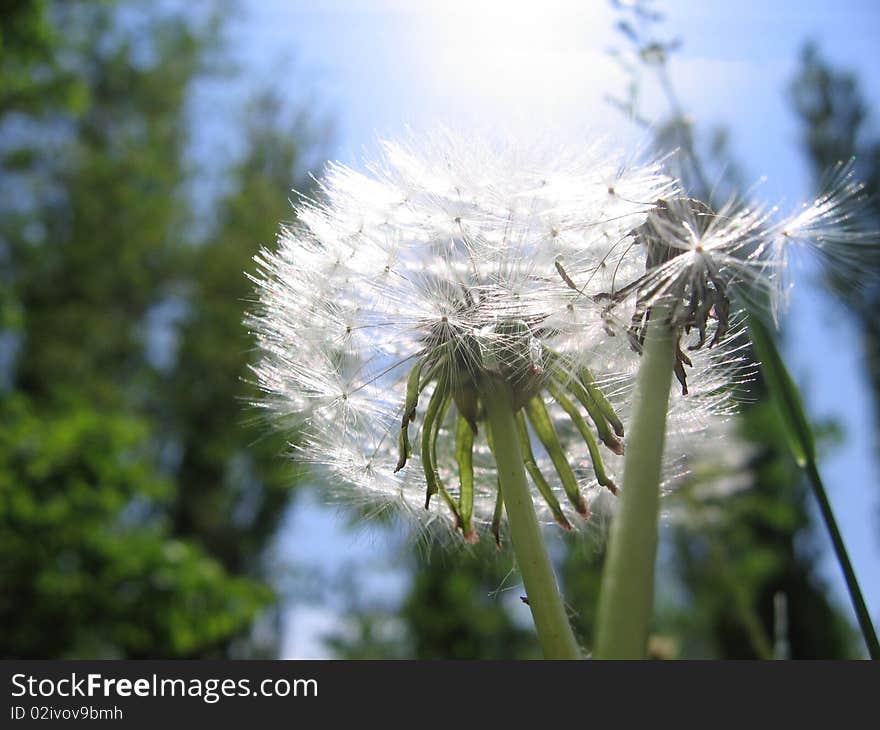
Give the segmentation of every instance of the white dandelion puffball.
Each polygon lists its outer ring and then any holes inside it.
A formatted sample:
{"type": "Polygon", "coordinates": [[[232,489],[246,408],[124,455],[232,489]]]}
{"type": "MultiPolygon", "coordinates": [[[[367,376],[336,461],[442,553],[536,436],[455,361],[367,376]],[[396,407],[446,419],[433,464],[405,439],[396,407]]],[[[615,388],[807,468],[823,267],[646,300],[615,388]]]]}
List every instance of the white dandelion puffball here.
{"type": "Polygon", "coordinates": [[[250,320],[262,356],[255,369],[269,412],[298,420],[298,458],[313,464],[336,495],[351,502],[399,507],[422,524],[443,523],[473,542],[489,527],[498,541],[503,517],[488,426],[480,396],[486,379],[503,380],[512,392],[523,460],[540,518],[568,528],[584,523],[594,497],[619,482],[632,389],[649,311],[660,298],[674,298],[669,322],[680,334],[675,363],[676,383],[668,417],[664,485],[669,488],[685,467],[687,448],[728,412],[746,359],[739,353],[742,318],[732,311],[727,291],[739,285],[771,291],[774,278],[771,254],[782,229],[766,226],[766,216],[749,210],[712,212],[688,198],[657,163],[629,165],[596,146],[571,151],[552,146],[489,144],[444,133],[403,143],[385,143],[382,158],[363,174],[334,163],[326,171],[318,200],[298,203],[295,224],[281,231],[277,250],[258,256],[260,304],[250,320]]]}

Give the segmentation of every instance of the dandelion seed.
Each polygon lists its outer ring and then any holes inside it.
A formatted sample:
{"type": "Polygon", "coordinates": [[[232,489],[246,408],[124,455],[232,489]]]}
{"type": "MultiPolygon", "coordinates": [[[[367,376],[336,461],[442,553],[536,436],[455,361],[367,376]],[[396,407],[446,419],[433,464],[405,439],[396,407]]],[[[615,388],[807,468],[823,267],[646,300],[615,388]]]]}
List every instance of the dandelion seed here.
{"type": "Polygon", "coordinates": [[[862,288],[876,284],[876,278],[869,273],[877,270],[880,260],[877,230],[870,225],[868,209],[869,200],[863,183],[855,177],[854,159],[839,162],[824,174],[820,183],[820,194],[811,202],[803,205],[788,218],[778,222],[768,234],[772,237],[773,257],[777,263],[778,273],[776,284],[777,310],[787,304],[791,287],[791,274],[795,267],[792,259],[802,254],[816,256],[831,273],[849,286],[862,288]]]}

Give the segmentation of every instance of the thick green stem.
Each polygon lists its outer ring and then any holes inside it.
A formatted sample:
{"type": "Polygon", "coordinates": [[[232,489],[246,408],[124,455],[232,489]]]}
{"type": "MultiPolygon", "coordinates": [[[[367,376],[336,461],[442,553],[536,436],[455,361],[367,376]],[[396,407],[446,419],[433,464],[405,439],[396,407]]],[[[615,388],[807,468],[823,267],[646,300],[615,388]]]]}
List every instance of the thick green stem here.
{"type": "Polygon", "coordinates": [[[598,612],[595,657],[602,659],[640,659],[645,657],[653,597],[654,569],[657,545],[661,466],[668,404],[674,361],[674,335],[664,321],[666,308],[656,307],[649,324],[636,385],[635,401],[624,463],[623,487],[617,511],[612,522],[609,546],[604,566],[598,612]]]}
{"type": "Polygon", "coordinates": [[[550,560],[542,538],[525,473],[518,438],[512,396],[509,386],[499,381],[490,380],[481,394],[488,415],[501,492],[510,527],[511,539],[544,655],[548,659],[581,659],[581,654],[568,621],[550,560]]]}

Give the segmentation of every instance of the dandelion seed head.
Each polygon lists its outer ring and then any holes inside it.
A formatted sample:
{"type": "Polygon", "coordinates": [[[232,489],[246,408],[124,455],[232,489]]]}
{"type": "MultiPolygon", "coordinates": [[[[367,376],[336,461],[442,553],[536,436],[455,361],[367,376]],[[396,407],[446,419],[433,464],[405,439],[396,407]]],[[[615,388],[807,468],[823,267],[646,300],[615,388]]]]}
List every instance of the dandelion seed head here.
{"type": "Polygon", "coordinates": [[[425,529],[446,525],[471,540],[488,531],[500,539],[497,474],[481,395],[487,378],[505,382],[513,395],[523,456],[540,518],[567,528],[580,526],[599,495],[617,490],[646,313],[665,297],[677,299],[670,324],[681,334],[675,370],[686,396],[671,398],[663,488],[671,490],[687,471],[687,453],[736,408],[738,386],[752,377],[744,351],[743,320],[730,306],[730,294],[741,289],[758,299],[774,288],[779,238],[816,236],[834,242],[826,227],[841,223],[841,203],[826,199],[820,212],[790,221],[785,229],[769,225],[771,213],[730,203],[716,212],[687,198],[659,162],[629,163],[597,143],[577,149],[464,139],[442,131],[382,145],[382,155],[362,173],[334,163],[328,166],[316,198],[296,203],[297,224],[280,229],[276,249],[257,256],[260,304],[249,320],[262,356],[254,370],[265,397],[261,405],[283,420],[297,419],[297,457],[313,465],[341,500],[404,513],[425,529]]]}

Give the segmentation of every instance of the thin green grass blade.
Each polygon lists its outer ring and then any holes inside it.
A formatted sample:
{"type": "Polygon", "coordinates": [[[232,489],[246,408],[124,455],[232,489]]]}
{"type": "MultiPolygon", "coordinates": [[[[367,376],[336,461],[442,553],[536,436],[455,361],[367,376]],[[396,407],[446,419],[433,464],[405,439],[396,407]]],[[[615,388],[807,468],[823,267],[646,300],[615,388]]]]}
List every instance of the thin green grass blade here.
{"type": "Polygon", "coordinates": [[[779,353],[774,340],[764,323],[757,316],[750,316],[749,328],[756,355],[761,365],[770,396],[783,422],[793,456],[806,473],[833,545],[836,557],[841,567],[866,646],[872,659],[880,660],[880,645],[871,619],[817,466],[815,447],[815,439],[798,390],[779,353]]]}

